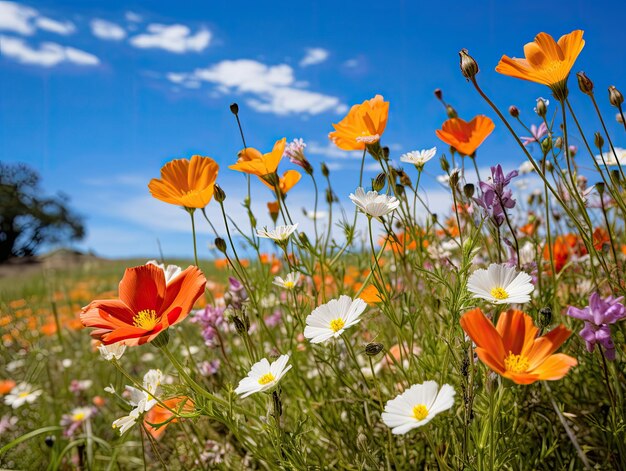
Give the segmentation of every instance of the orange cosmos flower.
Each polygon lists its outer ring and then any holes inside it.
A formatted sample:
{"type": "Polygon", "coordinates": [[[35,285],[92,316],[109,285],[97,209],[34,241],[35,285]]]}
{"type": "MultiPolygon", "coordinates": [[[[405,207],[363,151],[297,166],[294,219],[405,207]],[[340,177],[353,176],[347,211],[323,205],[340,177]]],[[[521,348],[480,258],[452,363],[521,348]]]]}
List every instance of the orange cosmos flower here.
{"type": "Polygon", "coordinates": [[[271,153],[262,154],[257,149],[251,148],[246,148],[239,152],[238,156],[238,160],[236,164],[229,166],[230,169],[262,177],[275,173],[284,153],[286,142],[286,138],[276,141],[271,153]]]}
{"type": "Polygon", "coordinates": [[[210,201],[213,195],[215,183],[219,168],[218,164],[212,158],[195,155],[190,160],[184,159],[173,160],[161,168],[161,179],[152,179],[148,186],[153,197],[167,203],[190,208],[204,208],[210,201]]]}
{"type": "MultiPolygon", "coordinates": [[[[302,176],[299,171],[293,170],[288,170],[282,174],[284,175],[279,178],[278,187],[282,195],[284,195],[294,186],[299,182],[302,176]]],[[[275,191],[275,187],[264,179],[260,178],[261,182],[265,184],[269,188],[275,191]]]]}
{"type": "Polygon", "coordinates": [[[363,300],[370,305],[375,305],[383,301],[383,298],[376,286],[371,284],[362,290],[359,297],[363,300]]]}
{"type": "Polygon", "coordinates": [[[593,245],[595,249],[599,251],[603,249],[605,245],[610,246],[611,242],[608,232],[602,227],[597,227],[593,233],[593,245]]]}
{"type": "Polygon", "coordinates": [[[187,317],[196,300],[203,294],[207,280],[197,267],[192,265],[166,284],[163,270],[156,266],[150,264],[127,269],[119,285],[119,299],[93,301],[84,308],[80,316],[83,325],[96,328],[90,335],[106,345],[122,341],[129,346],[136,346],[153,340],[163,331],[187,317]]]}
{"type": "Polygon", "coordinates": [[[339,148],[345,150],[364,150],[367,144],[377,143],[384,132],[387,123],[389,106],[389,102],[385,102],[381,95],[377,95],[369,100],[365,100],[362,104],[353,106],[345,117],[338,124],[332,124],[336,131],[329,133],[329,139],[339,148]]]}
{"type": "Polygon", "coordinates": [[[10,379],[5,379],[7,380],[0,380],[0,395],[5,395],[9,393],[16,385],[16,382],[10,379]]]}
{"type": "Polygon", "coordinates": [[[436,130],[436,135],[443,141],[456,149],[461,154],[471,156],[488,136],[493,132],[495,126],[492,120],[486,116],[482,115],[478,115],[469,122],[459,118],[451,118],[444,122],[441,130],[436,130]]]}
{"type": "Polygon", "coordinates": [[[544,336],[537,337],[538,329],[534,325],[531,317],[523,312],[511,309],[501,314],[495,327],[486,317],[480,309],[476,308],[467,312],[461,317],[460,322],[463,329],[476,345],[476,352],[480,359],[491,369],[502,376],[510,379],[518,384],[530,384],[539,380],[559,380],[573,367],[577,365],[577,360],[567,355],[553,353],[571,336],[571,331],[561,324],[544,336]]]}
{"type": "Polygon", "coordinates": [[[159,402],[149,410],[144,419],[144,424],[147,430],[154,439],[158,439],[162,436],[169,424],[177,422],[177,418],[171,419],[174,415],[173,411],[180,413],[189,413],[194,411],[194,403],[189,397],[183,396],[179,396],[164,401],[162,406],[159,402]],[[161,425],[157,428],[150,424],[161,425]]]}
{"type": "MultiPolygon", "coordinates": [[[[563,269],[572,256],[583,256],[587,254],[587,250],[581,240],[574,234],[559,235],[555,238],[552,247],[552,253],[554,261],[554,266],[557,273],[563,269]]],[[[543,253],[544,260],[550,261],[550,250],[547,244],[545,245],[543,253]]]]}
{"type": "Polygon", "coordinates": [[[518,59],[503,55],[495,70],[502,74],[546,85],[552,89],[558,99],[564,98],[563,93],[566,89],[566,82],[572,67],[585,44],[582,30],[576,30],[561,37],[557,42],[547,33],[539,33],[535,38],[534,42],[528,43],[524,46],[525,59],[518,59]]]}

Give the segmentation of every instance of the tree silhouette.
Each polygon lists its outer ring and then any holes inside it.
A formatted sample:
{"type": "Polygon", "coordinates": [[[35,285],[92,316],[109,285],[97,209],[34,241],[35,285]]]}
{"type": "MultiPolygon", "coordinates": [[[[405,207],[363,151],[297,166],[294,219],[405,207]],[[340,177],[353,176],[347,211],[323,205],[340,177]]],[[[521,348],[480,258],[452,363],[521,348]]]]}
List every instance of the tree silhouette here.
{"type": "Polygon", "coordinates": [[[40,177],[34,170],[23,164],[7,164],[0,162],[0,264],[12,257],[21,257],[33,255],[43,244],[55,244],[83,238],[85,234],[82,219],[67,208],[68,198],[61,194],[49,197],[43,195],[39,185],[40,177]]]}

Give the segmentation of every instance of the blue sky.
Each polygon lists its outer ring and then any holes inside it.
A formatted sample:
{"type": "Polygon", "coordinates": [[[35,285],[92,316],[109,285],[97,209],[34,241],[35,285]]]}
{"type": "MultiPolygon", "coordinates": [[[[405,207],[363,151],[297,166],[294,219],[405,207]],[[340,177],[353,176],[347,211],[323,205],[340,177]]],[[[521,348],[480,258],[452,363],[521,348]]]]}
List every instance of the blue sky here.
{"type": "MultiPolygon", "coordinates": [[[[438,145],[440,151],[448,150],[433,133],[446,118],[432,91],[438,87],[466,120],[481,112],[496,120],[496,130],[477,154],[480,168],[499,162],[513,168],[525,159],[500,123],[459,72],[457,51],[465,46],[481,65],[480,83],[502,108],[515,103],[528,123],[536,121],[532,110],[537,96],[549,96],[545,87],[498,75],[493,70],[501,55],[521,56],[523,45],[543,30],[557,37],[578,28],[585,30],[586,45],[573,71],[585,70],[595,82],[599,101],[619,146],[624,138],[606,98],[606,86],[613,84],[623,89],[626,67],[621,46],[626,43],[623,2],[582,1],[574,2],[355,2],[185,2],[95,0],[15,3],[0,1],[0,161],[28,163],[41,173],[45,191],[67,193],[74,208],[85,216],[89,235],[81,246],[106,256],[157,256],[157,236],[167,257],[190,255],[187,214],[150,198],[146,185],[166,161],[198,154],[213,157],[221,166],[218,182],[227,190],[229,212],[236,218],[244,215],[238,208],[244,179],[229,168],[242,144],[228,104],[238,101],[248,144],[268,152],[276,139],[303,137],[308,144],[307,155],[317,169],[322,160],[330,165],[336,193],[345,199],[357,184],[357,159],[333,148],[326,136],[348,107],[380,93],[391,102],[389,122],[382,142],[391,147],[396,162],[402,152],[438,145]]],[[[581,97],[571,77],[572,101],[590,135],[599,125],[588,101],[581,97]]],[[[292,212],[311,203],[311,185],[304,179],[288,196],[292,212]]],[[[264,204],[271,199],[269,191],[259,183],[253,191],[258,218],[266,224],[264,204]]],[[[431,177],[423,186],[437,211],[444,210],[438,184],[431,177]]],[[[208,255],[209,232],[202,225],[200,241],[202,255],[208,255]]],[[[426,169],[433,176],[441,172],[433,160],[426,169]]],[[[217,219],[216,208],[211,204],[208,213],[217,219]]]]}

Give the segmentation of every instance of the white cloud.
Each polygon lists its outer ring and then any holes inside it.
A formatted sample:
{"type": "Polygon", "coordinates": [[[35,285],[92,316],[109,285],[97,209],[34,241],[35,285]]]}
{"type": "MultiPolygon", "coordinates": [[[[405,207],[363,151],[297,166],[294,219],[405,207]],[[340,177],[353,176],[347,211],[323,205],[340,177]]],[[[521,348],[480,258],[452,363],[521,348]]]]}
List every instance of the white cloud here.
{"type": "Polygon", "coordinates": [[[359,63],[358,59],[350,59],[346,61],[345,60],[344,65],[345,67],[352,68],[356,67],[360,64],[359,63]]]}
{"type": "Polygon", "coordinates": [[[134,12],[130,11],[129,11],[125,13],[125,19],[130,22],[139,23],[143,21],[143,20],[142,16],[134,12]]]}
{"type": "Polygon", "coordinates": [[[126,38],[126,31],[122,27],[117,24],[105,20],[99,19],[93,19],[90,24],[91,30],[93,35],[101,39],[108,40],[120,40],[126,38]]]}
{"type": "Polygon", "coordinates": [[[324,145],[321,144],[315,141],[307,142],[306,154],[328,157],[334,159],[353,159],[362,160],[363,151],[346,151],[338,148],[336,145],[329,141],[324,145]]]}
{"type": "Polygon", "coordinates": [[[33,48],[24,41],[22,39],[0,35],[0,50],[3,56],[10,58],[20,63],[40,66],[45,67],[52,67],[65,62],[85,66],[94,66],[100,63],[99,59],[94,55],[84,51],[50,42],[43,42],[38,49],[33,48]]]}
{"type": "Polygon", "coordinates": [[[299,65],[302,67],[318,64],[323,62],[327,59],[329,55],[329,51],[325,49],[321,48],[309,48],[306,50],[306,54],[300,62],[299,65]]]}
{"type": "Polygon", "coordinates": [[[31,22],[31,19],[37,16],[37,11],[31,8],[23,6],[13,2],[4,1],[0,1],[0,30],[10,31],[21,34],[28,35],[33,34],[36,28],[34,26],[31,22]]]}
{"type": "Polygon", "coordinates": [[[337,97],[303,89],[304,84],[295,81],[293,68],[287,64],[269,65],[253,60],[245,59],[225,60],[204,69],[197,69],[190,73],[171,73],[166,76],[171,82],[185,86],[197,86],[197,82],[208,82],[216,85],[216,92],[223,94],[231,94],[235,93],[248,95],[247,104],[257,111],[282,115],[298,113],[318,114],[327,111],[343,112],[346,108],[337,97]]]}
{"type": "Polygon", "coordinates": [[[174,53],[199,52],[205,49],[209,44],[211,40],[211,33],[206,29],[199,30],[196,34],[192,35],[190,30],[187,26],[180,24],[169,25],[157,24],[150,24],[147,28],[147,33],[137,35],[130,39],[130,43],[135,47],[144,49],[149,48],[163,49],[174,53]]]}
{"type": "Polygon", "coordinates": [[[62,22],[42,16],[37,10],[14,2],[4,1],[0,1],[0,31],[9,31],[23,35],[33,35],[39,29],[58,34],[65,35],[72,34],[75,30],[74,24],[69,21],[62,22]]]}
{"type": "Polygon", "coordinates": [[[60,22],[59,21],[44,17],[38,17],[35,21],[36,26],[40,29],[50,32],[62,35],[69,35],[73,33],[76,29],[73,23],[68,21],[60,22]]]}

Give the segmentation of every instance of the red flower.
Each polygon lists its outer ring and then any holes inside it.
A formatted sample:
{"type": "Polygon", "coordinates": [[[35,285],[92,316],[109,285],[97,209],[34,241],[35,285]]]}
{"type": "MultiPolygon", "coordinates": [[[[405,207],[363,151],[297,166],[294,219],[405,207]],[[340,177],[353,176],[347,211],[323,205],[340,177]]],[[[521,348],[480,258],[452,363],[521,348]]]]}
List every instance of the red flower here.
{"type": "Polygon", "coordinates": [[[189,313],[195,302],[204,293],[206,278],[196,266],[190,266],[166,285],[164,271],[155,265],[144,265],[127,269],[119,286],[119,299],[105,300],[94,300],[84,308],[80,316],[83,325],[96,328],[90,335],[106,345],[122,341],[130,347],[150,342],[170,326],[182,321],[189,313]]]}

